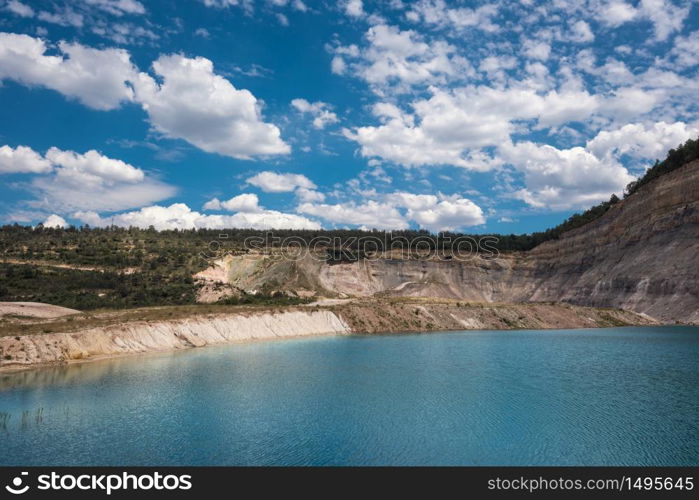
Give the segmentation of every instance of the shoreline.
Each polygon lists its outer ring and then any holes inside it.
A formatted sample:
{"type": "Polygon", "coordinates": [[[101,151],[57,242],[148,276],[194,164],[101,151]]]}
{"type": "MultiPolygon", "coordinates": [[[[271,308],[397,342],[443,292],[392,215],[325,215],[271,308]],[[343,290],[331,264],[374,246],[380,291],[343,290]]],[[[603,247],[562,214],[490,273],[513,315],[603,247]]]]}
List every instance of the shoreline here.
{"type": "Polygon", "coordinates": [[[389,337],[411,335],[448,334],[463,332],[499,332],[556,331],[577,331],[600,330],[612,328],[665,327],[695,327],[699,325],[689,324],[673,324],[659,323],[654,325],[629,325],[612,327],[608,326],[598,327],[553,328],[535,329],[475,329],[471,330],[465,329],[423,331],[383,332],[370,333],[364,332],[309,334],[302,334],[284,337],[275,337],[238,340],[225,343],[206,345],[181,349],[137,352],[133,353],[122,353],[96,356],[85,359],[74,359],[59,363],[48,362],[29,365],[14,365],[0,366],[0,377],[17,373],[24,373],[49,369],[62,368],[116,360],[135,359],[167,355],[184,354],[196,350],[239,345],[250,345],[258,343],[281,342],[314,338],[345,337],[367,337],[384,336],[389,337]]]}
{"type": "MultiPolygon", "coordinates": [[[[0,366],[0,376],[18,373],[24,373],[32,371],[83,365],[94,363],[126,359],[137,359],[145,357],[180,354],[184,354],[196,350],[239,345],[250,345],[258,343],[279,342],[312,338],[320,338],[365,335],[360,333],[326,333],[324,334],[302,334],[284,337],[255,338],[231,341],[226,343],[210,344],[179,349],[146,351],[130,353],[120,353],[99,355],[84,359],[73,359],[62,362],[49,362],[26,365],[12,365],[0,366]]],[[[386,335],[397,335],[400,333],[391,333],[386,335]]],[[[439,333],[437,332],[425,332],[429,333],[439,333]]]]}
{"type": "Polygon", "coordinates": [[[414,300],[410,301],[389,301],[357,302],[310,309],[302,307],[278,308],[272,311],[244,311],[219,315],[208,315],[150,321],[134,321],[82,329],[75,331],[0,337],[0,374],[118,358],[143,354],[176,352],[200,347],[332,335],[350,335],[403,334],[479,330],[490,331],[515,330],[580,329],[631,326],[653,326],[662,324],[648,316],[622,310],[589,308],[563,304],[465,304],[460,302],[414,300]]]}

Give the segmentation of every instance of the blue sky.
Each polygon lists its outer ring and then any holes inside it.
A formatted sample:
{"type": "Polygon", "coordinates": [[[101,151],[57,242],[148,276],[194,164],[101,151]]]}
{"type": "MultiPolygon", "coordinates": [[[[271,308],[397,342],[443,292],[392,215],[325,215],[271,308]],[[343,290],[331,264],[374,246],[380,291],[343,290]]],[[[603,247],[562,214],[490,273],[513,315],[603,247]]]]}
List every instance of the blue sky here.
{"type": "Polygon", "coordinates": [[[699,6],[696,0],[418,1],[183,0],[179,2],[131,0],[0,0],[0,223],[153,226],[160,229],[203,227],[312,228],[348,227],[518,233],[542,230],[616,193],[670,148],[698,135],[699,6]]]}

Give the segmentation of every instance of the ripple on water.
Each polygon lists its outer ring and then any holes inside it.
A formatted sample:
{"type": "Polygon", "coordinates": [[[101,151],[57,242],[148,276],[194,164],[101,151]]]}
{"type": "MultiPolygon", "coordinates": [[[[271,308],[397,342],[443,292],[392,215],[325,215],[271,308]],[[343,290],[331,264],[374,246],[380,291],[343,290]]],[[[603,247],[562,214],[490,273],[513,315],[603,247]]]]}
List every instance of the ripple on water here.
{"type": "Polygon", "coordinates": [[[221,347],[1,375],[0,380],[0,442],[3,448],[2,464],[42,465],[253,464],[325,465],[338,464],[609,465],[699,465],[699,328],[686,327],[648,327],[567,331],[459,332],[440,334],[317,338],[221,347]]]}

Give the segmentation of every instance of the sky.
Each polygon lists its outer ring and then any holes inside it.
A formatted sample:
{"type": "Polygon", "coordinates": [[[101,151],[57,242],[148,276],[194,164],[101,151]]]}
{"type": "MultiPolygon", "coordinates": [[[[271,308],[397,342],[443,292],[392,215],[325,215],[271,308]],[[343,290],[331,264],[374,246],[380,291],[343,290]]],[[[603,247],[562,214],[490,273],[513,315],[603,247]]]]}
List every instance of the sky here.
{"type": "Polygon", "coordinates": [[[178,228],[407,229],[477,233],[525,233],[550,228],[575,213],[622,193],[625,186],[678,144],[699,135],[699,0],[496,0],[492,1],[394,0],[188,0],[172,1],[118,0],[0,0],[0,223],[178,228]]]}

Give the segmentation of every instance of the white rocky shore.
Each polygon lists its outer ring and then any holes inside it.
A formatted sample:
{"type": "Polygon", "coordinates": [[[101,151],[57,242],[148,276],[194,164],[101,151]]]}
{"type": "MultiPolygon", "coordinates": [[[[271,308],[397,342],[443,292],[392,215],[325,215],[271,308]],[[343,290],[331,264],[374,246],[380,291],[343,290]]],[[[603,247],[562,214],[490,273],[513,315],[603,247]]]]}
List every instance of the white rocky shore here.
{"type": "Polygon", "coordinates": [[[350,327],[332,311],[316,311],[294,311],[245,315],[203,316],[188,319],[145,322],[133,322],[70,333],[53,333],[34,335],[0,337],[0,370],[11,370],[50,364],[57,364],[150,352],[165,352],[209,345],[293,337],[350,333],[350,327]]]}

